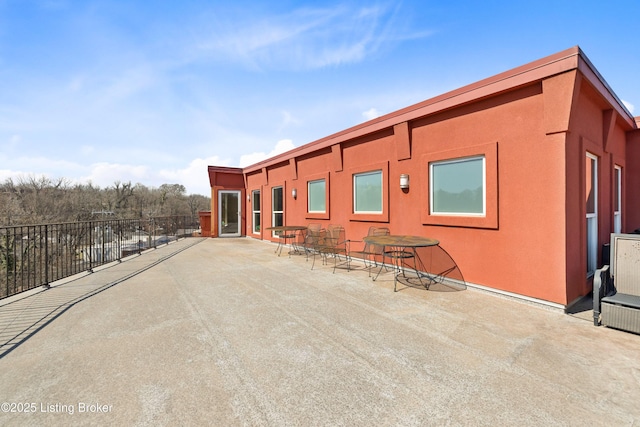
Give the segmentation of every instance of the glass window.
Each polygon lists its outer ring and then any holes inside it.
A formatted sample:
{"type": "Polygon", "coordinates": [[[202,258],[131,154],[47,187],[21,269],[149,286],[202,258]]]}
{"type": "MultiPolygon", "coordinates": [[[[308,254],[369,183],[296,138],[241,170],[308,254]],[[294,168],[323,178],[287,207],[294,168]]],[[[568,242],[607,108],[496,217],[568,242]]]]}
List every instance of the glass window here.
{"type": "Polygon", "coordinates": [[[253,233],[257,234],[260,232],[261,226],[260,221],[261,217],[260,212],[260,191],[255,189],[252,193],[252,229],[253,233]]]}
{"type": "Polygon", "coordinates": [[[353,175],[354,181],[354,213],[382,213],[383,196],[382,179],[382,170],[368,172],[353,175]]]}
{"type": "Polygon", "coordinates": [[[430,210],[431,214],[464,215],[484,215],[486,203],[485,176],[485,158],[483,156],[463,159],[430,163],[430,210]]]}
{"type": "Polygon", "coordinates": [[[283,196],[283,186],[277,187],[272,187],[272,226],[283,226],[284,224],[283,196]]]}
{"type": "Polygon", "coordinates": [[[320,180],[308,181],[308,213],[326,213],[326,184],[325,179],[318,179],[320,180]]]}

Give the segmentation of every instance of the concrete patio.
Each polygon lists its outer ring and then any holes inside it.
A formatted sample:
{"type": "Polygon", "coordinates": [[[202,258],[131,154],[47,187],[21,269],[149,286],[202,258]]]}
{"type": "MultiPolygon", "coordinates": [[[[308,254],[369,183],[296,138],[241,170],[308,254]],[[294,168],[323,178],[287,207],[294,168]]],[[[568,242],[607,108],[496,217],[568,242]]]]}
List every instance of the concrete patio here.
{"type": "Polygon", "coordinates": [[[569,316],[560,311],[472,289],[452,292],[407,288],[394,294],[391,272],[373,282],[364,271],[336,271],[321,265],[312,271],[304,256],[274,256],[275,245],[250,239],[191,239],[181,240],[29,296],[0,302],[0,424],[4,426],[47,425],[107,425],[167,426],[180,425],[261,426],[581,425],[636,425],[640,424],[640,336],[595,326],[588,317],[569,316]]]}

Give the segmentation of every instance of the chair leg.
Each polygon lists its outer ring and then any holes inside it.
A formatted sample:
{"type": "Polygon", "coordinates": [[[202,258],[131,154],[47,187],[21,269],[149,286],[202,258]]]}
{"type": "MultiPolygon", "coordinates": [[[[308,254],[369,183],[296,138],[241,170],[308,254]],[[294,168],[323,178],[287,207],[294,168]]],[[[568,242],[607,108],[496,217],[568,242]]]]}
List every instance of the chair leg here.
{"type": "MultiPolygon", "coordinates": [[[[337,264],[340,258],[340,254],[336,253],[334,255],[334,265],[333,272],[335,275],[335,271],[337,267],[337,264]]],[[[345,254],[345,262],[347,266],[347,271],[350,272],[350,258],[348,254],[346,252],[345,254]]]]}

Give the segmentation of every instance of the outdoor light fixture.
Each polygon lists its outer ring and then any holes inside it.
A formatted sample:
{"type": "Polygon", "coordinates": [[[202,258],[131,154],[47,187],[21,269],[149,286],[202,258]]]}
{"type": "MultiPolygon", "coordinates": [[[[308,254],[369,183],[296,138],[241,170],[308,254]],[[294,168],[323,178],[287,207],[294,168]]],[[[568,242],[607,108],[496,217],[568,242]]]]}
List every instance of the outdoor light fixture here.
{"type": "Polygon", "coordinates": [[[400,188],[403,189],[408,189],[409,187],[409,175],[407,174],[401,174],[400,177],[400,188]]]}
{"type": "Polygon", "coordinates": [[[296,199],[297,199],[297,189],[295,188],[293,188],[291,193],[293,198],[296,199]]]}

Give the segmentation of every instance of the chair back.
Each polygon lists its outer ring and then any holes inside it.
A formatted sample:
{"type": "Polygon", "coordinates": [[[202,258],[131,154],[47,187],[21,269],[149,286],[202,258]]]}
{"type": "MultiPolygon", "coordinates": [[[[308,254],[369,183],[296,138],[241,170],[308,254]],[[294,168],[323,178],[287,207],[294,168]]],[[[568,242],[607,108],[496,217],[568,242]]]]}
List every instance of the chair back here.
{"type": "Polygon", "coordinates": [[[388,227],[370,227],[373,228],[373,231],[370,230],[371,235],[379,236],[382,235],[389,235],[390,233],[390,231],[388,227]]]}
{"type": "MultiPolygon", "coordinates": [[[[386,227],[381,227],[374,226],[370,227],[367,236],[381,236],[390,234],[390,230],[386,227]]],[[[366,244],[364,251],[374,255],[382,255],[384,247],[379,245],[371,244],[366,244]]]]}
{"type": "Polygon", "coordinates": [[[338,225],[330,224],[327,229],[324,246],[329,248],[346,249],[346,233],[344,227],[338,225]]]}
{"type": "Polygon", "coordinates": [[[617,292],[632,295],[640,296],[640,235],[634,234],[611,234],[611,273],[614,279],[614,284],[617,292]]]}
{"type": "Polygon", "coordinates": [[[316,249],[324,243],[325,237],[325,230],[319,227],[311,226],[311,223],[305,232],[304,237],[304,245],[310,249],[316,249]]]}
{"type": "Polygon", "coordinates": [[[309,223],[307,227],[307,230],[313,232],[318,232],[322,229],[321,224],[317,223],[309,223]]]}

